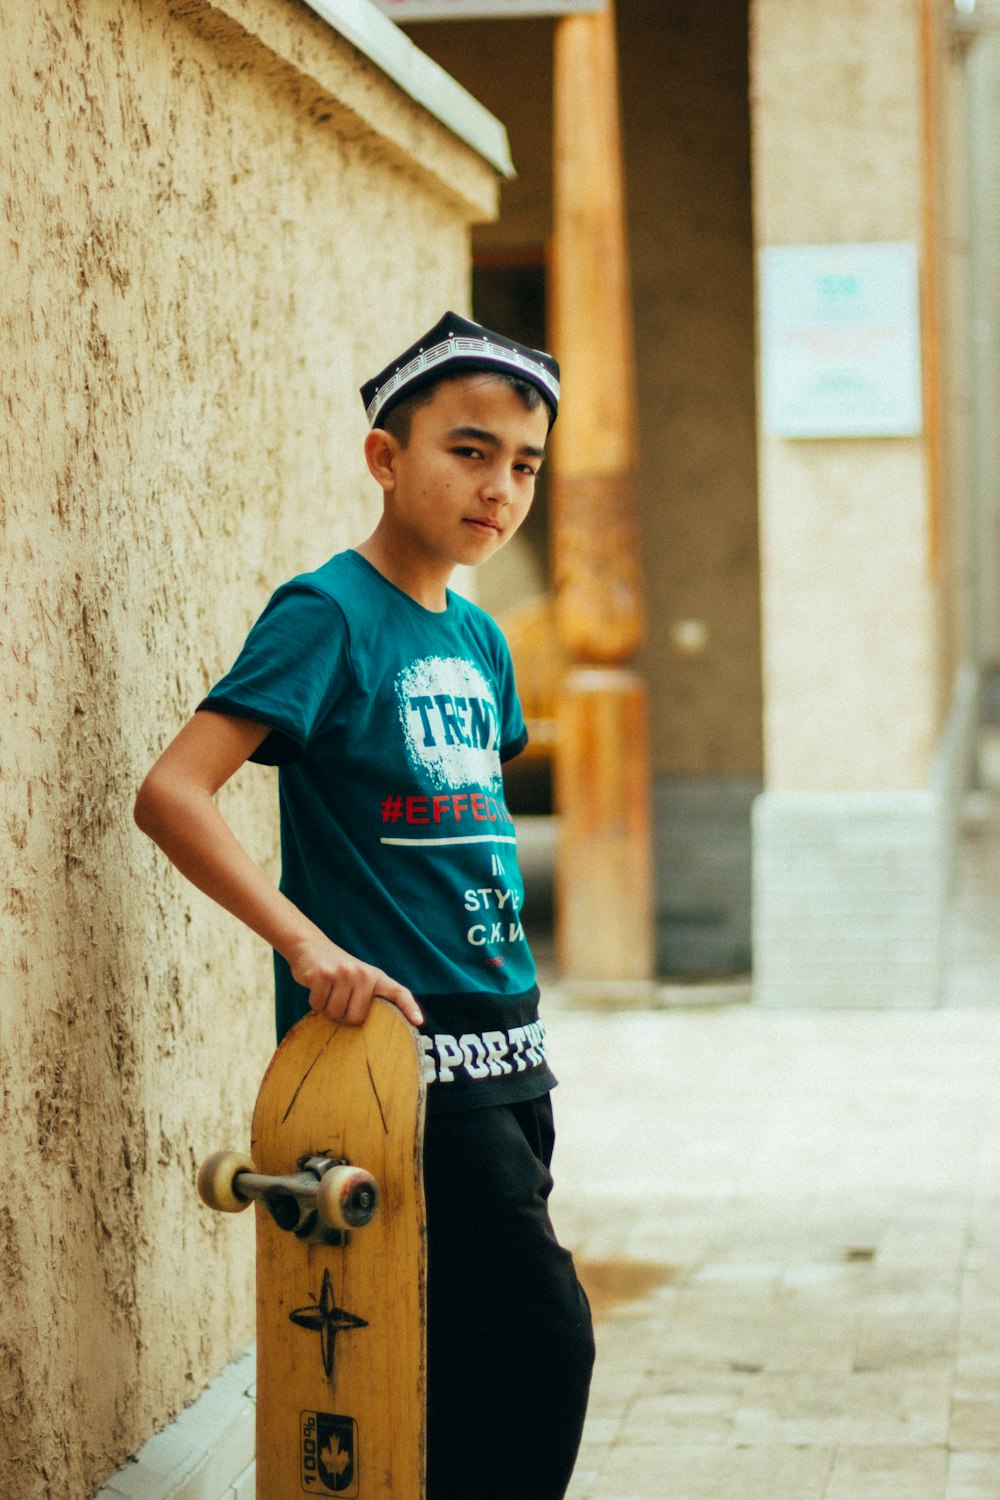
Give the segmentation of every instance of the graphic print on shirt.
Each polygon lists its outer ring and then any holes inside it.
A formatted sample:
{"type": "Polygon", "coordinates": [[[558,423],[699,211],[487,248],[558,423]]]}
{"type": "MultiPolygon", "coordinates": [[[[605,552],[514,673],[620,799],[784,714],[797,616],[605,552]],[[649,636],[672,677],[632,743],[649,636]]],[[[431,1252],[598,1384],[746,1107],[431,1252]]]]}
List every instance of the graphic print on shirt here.
{"type": "Polygon", "coordinates": [[[499,716],[491,687],[474,663],[457,657],[426,657],[411,664],[398,675],[396,689],[407,755],[415,769],[423,771],[438,789],[480,786],[497,794],[501,789],[499,716]]]}
{"type": "Polygon", "coordinates": [[[500,756],[501,724],[493,687],[479,667],[465,658],[434,656],[411,662],[398,674],[394,686],[406,757],[426,793],[392,792],[381,800],[382,844],[402,848],[434,849],[443,859],[458,858],[455,846],[483,845],[481,854],[463,861],[466,882],[458,913],[464,947],[473,951],[478,967],[504,969],[511,946],[525,944],[520,914],[523,892],[514,857],[512,878],[505,869],[506,846],[517,845],[513,819],[504,802],[500,756]]]}

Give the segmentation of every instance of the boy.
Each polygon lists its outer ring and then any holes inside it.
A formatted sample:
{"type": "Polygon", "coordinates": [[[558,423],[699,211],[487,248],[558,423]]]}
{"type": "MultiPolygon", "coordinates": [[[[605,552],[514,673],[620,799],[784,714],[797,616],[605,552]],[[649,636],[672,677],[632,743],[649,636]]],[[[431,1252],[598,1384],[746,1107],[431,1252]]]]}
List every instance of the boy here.
{"type": "Polygon", "coordinates": [[[568,1252],[558,1246],[546,1209],[554,1134],[533,961],[522,930],[514,828],[503,799],[501,762],[519,753],[527,739],[506,644],[490,617],[446,588],[455,565],[482,563],[512,536],[528,512],[560,393],[555,360],[450,313],[361,390],[371,428],[364,445],[368,468],[383,493],[383,515],[368,540],[276,591],[230,672],[216,685],[147,776],[136,803],[136,820],[186,876],[270,943],[275,953],[278,1036],[309,1010],[359,1025],[377,994],[393,1002],[421,1032],[429,1088],[424,1160],[428,1232],[428,1500],[561,1500],[569,1481],[583,1424],[593,1353],[589,1312],[568,1252]],[[236,839],[215,806],[213,796],[247,759],[279,766],[283,878],[277,891],[236,839]]]}

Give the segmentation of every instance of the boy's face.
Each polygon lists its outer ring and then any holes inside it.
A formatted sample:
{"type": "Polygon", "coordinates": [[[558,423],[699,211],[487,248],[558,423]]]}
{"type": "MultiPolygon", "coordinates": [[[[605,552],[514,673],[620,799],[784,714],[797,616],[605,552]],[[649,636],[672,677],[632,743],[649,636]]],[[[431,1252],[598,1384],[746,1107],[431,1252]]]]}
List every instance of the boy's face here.
{"type": "Polygon", "coordinates": [[[509,384],[487,373],[474,373],[441,382],[428,402],[413,411],[409,440],[405,448],[390,434],[378,429],[370,434],[366,447],[372,472],[384,490],[384,520],[397,553],[418,564],[450,569],[459,564],[476,565],[485,561],[515,533],[529,511],[548,433],[548,413],[544,403],[530,411],[509,384]]]}

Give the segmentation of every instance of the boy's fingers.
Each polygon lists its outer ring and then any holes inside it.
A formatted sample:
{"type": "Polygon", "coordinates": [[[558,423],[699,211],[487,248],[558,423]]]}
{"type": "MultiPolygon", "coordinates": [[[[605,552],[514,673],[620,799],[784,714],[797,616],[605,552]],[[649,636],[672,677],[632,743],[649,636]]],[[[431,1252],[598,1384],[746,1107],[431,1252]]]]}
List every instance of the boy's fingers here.
{"type": "Polygon", "coordinates": [[[412,993],[406,988],[386,975],[382,975],[377,982],[375,993],[395,1005],[412,1025],[419,1026],[423,1023],[423,1015],[412,993]]]}
{"type": "Polygon", "coordinates": [[[324,978],[313,985],[310,990],[308,1001],[310,1007],[315,1013],[325,1014],[332,992],[332,988],[328,979],[324,978]]]}
{"type": "Polygon", "coordinates": [[[351,1025],[362,1025],[376,995],[397,1006],[411,1024],[418,1027],[423,1021],[423,1015],[411,992],[382,971],[371,969],[318,976],[310,991],[309,1004],[311,1009],[331,1020],[351,1025]]]}
{"type": "Polygon", "coordinates": [[[343,1010],[342,1019],[345,1024],[355,1026],[363,1024],[366,1018],[372,1002],[374,987],[372,980],[365,978],[358,978],[351,991],[343,1010]]]}
{"type": "Polygon", "coordinates": [[[350,1000],[350,992],[345,996],[342,992],[342,987],[334,978],[332,982],[328,975],[317,981],[310,993],[309,1000],[310,1007],[316,1012],[336,1022],[345,1019],[350,1000]]]}

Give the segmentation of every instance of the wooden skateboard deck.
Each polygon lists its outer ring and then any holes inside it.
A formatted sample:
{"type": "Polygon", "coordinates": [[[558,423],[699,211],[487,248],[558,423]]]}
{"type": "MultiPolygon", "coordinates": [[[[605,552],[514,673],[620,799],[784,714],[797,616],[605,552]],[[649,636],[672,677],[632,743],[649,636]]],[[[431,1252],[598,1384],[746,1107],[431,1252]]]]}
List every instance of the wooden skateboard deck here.
{"type": "MultiPolygon", "coordinates": [[[[340,1198],[354,1192],[362,1225],[339,1234],[316,1222],[315,1195],[289,1212],[297,1227],[283,1230],[275,1218],[290,1222],[279,1190],[257,1183],[257,1500],[292,1500],[296,1495],[337,1496],[351,1500],[422,1500],[424,1489],[426,1378],[426,1270],[422,1167],[422,1139],[425,1089],[417,1034],[394,1006],[377,1000],[362,1028],[309,1016],[292,1029],[277,1050],[260,1087],[253,1120],[251,1165],[261,1177],[295,1178],[308,1157],[307,1171],[324,1172],[324,1158],[334,1158],[372,1174],[379,1200],[368,1223],[372,1195],[362,1182],[347,1181],[340,1198]],[[318,1234],[343,1243],[313,1243],[298,1237],[318,1234]]],[[[337,1219],[320,1190],[320,1218],[337,1219]]],[[[232,1178],[237,1199],[241,1185],[257,1180],[232,1178]]],[[[226,1207],[201,1187],[203,1196],[216,1207],[226,1207]]]]}

